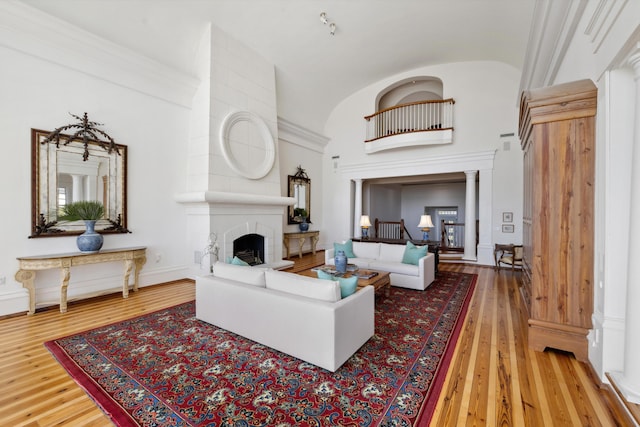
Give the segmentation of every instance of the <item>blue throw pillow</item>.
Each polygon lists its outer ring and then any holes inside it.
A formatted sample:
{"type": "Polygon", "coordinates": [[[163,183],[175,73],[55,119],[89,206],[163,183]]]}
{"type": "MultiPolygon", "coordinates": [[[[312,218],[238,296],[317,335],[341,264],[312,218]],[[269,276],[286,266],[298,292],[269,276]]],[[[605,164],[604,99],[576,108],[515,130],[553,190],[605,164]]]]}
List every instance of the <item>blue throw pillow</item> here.
{"type": "Polygon", "coordinates": [[[340,284],[341,292],[341,298],[345,298],[351,295],[356,292],[357,288],[357,283],[358,277],[354,275],[354,276],[347,278],[341,278],[343,277],[338,278],[340,284]]]}
{"type": "Polygon", "coordinates": [[[427,254],[428,247],[427,245],[421,246],[415,246],[412,242],[407,242],[403,256],[402,263],[408,264],[419,265],[419,259],[423,257],[427,254]]]}
{"type": "Polygon", "coordinates": [[[339,250],[345,251],[344,252],[347,258],[356,258],[356,256],[353,252],[353,243],[350,239],[343,244],[339,243],[334,243],[334,255],[335,253],[336,255],[339,250]]]}
{"type": "Polygon", "coordinates": [[[236,256],[231,260],[231,264],[243,266],[249,266],[249,264],[236,256]]]}
{"type": "Polygon", "coordinates": [[[317,270],[317,276],[319,279],[330,280],[335,280],[333,276],[329,273],[326,272],[322,270],[317,270]]]}

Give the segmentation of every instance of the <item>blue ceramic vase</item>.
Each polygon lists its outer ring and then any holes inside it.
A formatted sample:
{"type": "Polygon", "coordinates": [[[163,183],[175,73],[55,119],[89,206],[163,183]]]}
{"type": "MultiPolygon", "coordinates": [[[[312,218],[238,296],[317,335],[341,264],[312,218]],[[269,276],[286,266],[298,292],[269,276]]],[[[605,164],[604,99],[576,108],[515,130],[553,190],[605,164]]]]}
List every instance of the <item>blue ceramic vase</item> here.
{"type": "Polygon", "coordinates": [[[334,261],[336,270],[339,273],[346,273],[347,264],[348,260],[346,255],[344,251],[340,250],[339,249],[336,253],[334,261]]]}
{"type": "Polygon", "coordinates": [[[82,234],[77,237],[77,245],[79,250],[84,253],[93,253],[98,252],[101,248],[103,244],[103,236],[95,231],[95,220],[85,220],[86,231],[82,234]]]}
{"type": "Polygon", "coordinates": [[[306,218],[303,218],[302,222],[299,223],[299,229],[301,232],[305,232],[308,231],[309,227],[309,223],[308,223],[306,218]]]}

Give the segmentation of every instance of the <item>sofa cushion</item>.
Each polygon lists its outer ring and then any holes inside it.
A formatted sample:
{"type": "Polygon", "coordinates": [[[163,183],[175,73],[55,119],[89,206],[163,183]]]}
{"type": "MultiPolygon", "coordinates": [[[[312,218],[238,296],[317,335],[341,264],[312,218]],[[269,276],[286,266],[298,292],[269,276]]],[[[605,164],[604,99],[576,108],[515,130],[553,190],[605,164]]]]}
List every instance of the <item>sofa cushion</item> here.
{"type": "Polygon", "coordinates": [[[351,258],[353,259],[349,259],[349,264],[353,264],[360,268],[365,268],[363,269],[369,268],[370,265],[376,262],[377,262],[377,260],[368,258],[351,258]]]}
{"type": "Polygon", "coordinates": [[[380,256],[380,243],[362,242],[353,242],[353,250],[355,257],[359,258],[363,258],[378,259],[380,256]]]}
{"type": "Polygon", "coordinates": [[[353,253],[353,242],[350,240],[348,240],[344,243],[334,243],[334,254],[337,254],[338,251],[343,250],[348,259],[349,258],[353,258],[357,256],[353,253]]]}
{"type": "Polygon", "coordinates": [[[265,287],[265,272],[267,269],[257,267],[243,266],[218,262],[213,265],[213,276],[238,281],[243,283],[260,287],[265,287]]]}
{"type": "Polygon", "coordinates": [[[428,245],[422,246],[417,246],[410,242],[407,242],[402,260],[402,263],[418,265],[419,259],[427,255],[426,254],[428,249],[428,245]]]}
{"type": "Polygon", "coordinates": [[[249,264],[236,256],[235,255],[231,261],[231,264],[236,265],[245,266],[249,266],[249,264]]]}
{"type": "Polygon", "coordinates": [[[405,245],[392,244],[382,243],[380,245],[380,254],[378,258],[380,260],[396,262],[401,263],[403,259],[405,251],[405,245]]]}
{"type": "Polygon", "coordinates": [[[383,260],[379,260],[374,263],[370,264],[370,269],[384,271],[392,273],[402,274],[408,276],[420,276],[420,270],[417,265],[409,264],[398,262],[388,262],[383,260]]]}
{"type": "Polygon", "coordinates": [[[265,274],[266,288],[276,290],[319,300],[334,302],[341,300],[340,286],[338,281],[317,279],[291,273],[273,270],[268,270],[265,274]]]}

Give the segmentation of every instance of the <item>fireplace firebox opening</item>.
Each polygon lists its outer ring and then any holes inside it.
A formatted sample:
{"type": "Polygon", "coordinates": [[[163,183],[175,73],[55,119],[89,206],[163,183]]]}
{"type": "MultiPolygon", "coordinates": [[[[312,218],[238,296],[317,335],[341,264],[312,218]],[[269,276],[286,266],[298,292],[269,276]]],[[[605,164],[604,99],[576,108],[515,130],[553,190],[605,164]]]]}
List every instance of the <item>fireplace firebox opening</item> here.
{"type": "Polygon", "coordinates": [[[234,240],[233,245],[233,256],[237,257],[251,265],[258,265],[264,263],[264,236],[253,233],[244,235],[234,240]]]}

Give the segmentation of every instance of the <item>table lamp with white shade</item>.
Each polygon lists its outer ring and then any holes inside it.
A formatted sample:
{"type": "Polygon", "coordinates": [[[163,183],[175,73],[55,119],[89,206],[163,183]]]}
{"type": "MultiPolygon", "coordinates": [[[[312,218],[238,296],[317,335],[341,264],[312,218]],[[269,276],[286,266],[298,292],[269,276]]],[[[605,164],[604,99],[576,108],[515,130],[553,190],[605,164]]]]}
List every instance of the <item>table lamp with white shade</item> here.
{"type": "Polygon", "coordinates": [[[423,232],[423,240],[428,242],[429,238],[428,233],[430,229],[434,227],[430,215],[421,215],[420,221],[417,228],[421,228],[423,232]]]}
{"type": "Polygon", "coordinates": [[[360,226],[362,230],[362,238],[367,240],[368,236],[368,230],[372,225],[371,223],[368,215],[362,215],[360,221],[360,226]]]}

